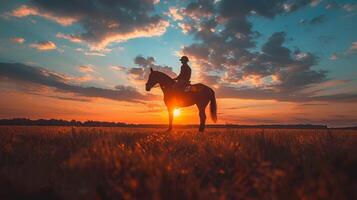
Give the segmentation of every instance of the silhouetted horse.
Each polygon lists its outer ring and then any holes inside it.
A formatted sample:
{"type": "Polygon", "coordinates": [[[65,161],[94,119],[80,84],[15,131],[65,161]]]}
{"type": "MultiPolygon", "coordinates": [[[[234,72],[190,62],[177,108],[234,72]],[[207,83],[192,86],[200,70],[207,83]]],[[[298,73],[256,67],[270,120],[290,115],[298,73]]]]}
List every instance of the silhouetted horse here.
{"type": "Polygon", "coordinates": [[[169,125],[168,132],[172,129],[173,116],[173,112],[175,108],[180,107],[185,107],[190,106],[196,104],[199,110],[200,124],[199,131],[203,131],[205,127],[205,123],[206,119],[205,109],[210,101],[210,107],[211,117],[214,122],[218,121],[217,120],[217,107],[216,103],[215,94],[213,90],[209,87],[203,84],[195,84],[191,86],[191,90],[189,92],[177,91],[177,89],[174,89],[175,81],[167,75],[161,72],[151,70],[148,80],[146,84],[146,91],[150,91],[156,84],[159,84],[164,94],[164,101],[168,110],[169,116],[169,125]]]}

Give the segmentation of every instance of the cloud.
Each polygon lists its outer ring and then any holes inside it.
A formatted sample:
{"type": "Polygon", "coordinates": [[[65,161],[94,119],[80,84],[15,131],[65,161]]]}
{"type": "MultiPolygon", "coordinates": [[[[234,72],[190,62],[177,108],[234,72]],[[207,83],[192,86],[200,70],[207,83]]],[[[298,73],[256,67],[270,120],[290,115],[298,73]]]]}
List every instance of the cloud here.
{"type": "Polygon", "coordinates": [[[92,66],[87,65],[85,66],[80,66],[78,70],[83,73],[90,73],[94,72],[94,70],[92,66]]]}
{"type": "Polygon", "coordinates": [[[87,56],[100,56],[102,57],[107,56],[103,53],[92,51],[88,51],[90,52],[86,51],[84,54],[87,56]]]}
{"type": "Polygon", "coordinates": [[[175,21],[179,20],[183,20],[183,18],[182,14],[178,13],[181,12],[182,12],[182,11],[174,7],[170,7],[168,11],[168,15],[175,21]]]}
{"type": "Polygon", "coordinates": [[[323,15],[320,15],[309,20],[309,24],[311,25],[315,25],[320,24],[326,21],[326,16],[322,14],[323,15]]]}
{"type": "Polygon", "coordinates": [[[317,6],[322,0],[311,0],[310,5],[313,7],[317,6]]]}
{"type": "Polygon", "coordinates": [[[155,64],[155,60],[154,57],[149,57],[145,58],[145,57],[138,55],[140,56],[135,57],[134,62],[135,64],[139,66],[140,67],[128,68],[127,69],[127,73],[135,80],[142,81],[146,81],[150,72],[150,68],[152,68],[154,70],[163,72],[168,75],[172,77],[175,77],[176,75],[172,70],[172,68],[167,66],[163,66],[155,64]]]}
{"type": "Polygon", "coordinates": [[[84,42],[81,38],[81,37],[73,35],[60,33],[58,33],[57,32],[56,37],[62,39],[66,39],[72,42],[76,43],[80,43],[84,42]]]}
{"type": "Polygon", "coordinates": [[[110,68],[116,71],[123,71],[127,69],[126,67],[122,66],[110,66],[110,68]]]}
{"type": "Polygon", "coordinates": [[[205,17],[212,16],[213,13],[215,8],[214,9],[213,1],[200,1],[196,2],[193,2],[189,3],[183,11],[184,11],[185,15],[187,15],[195,20],[199,20],[201,17],[205,17]]]}
{"type": "MultiPolygon", "coordinates": [[[[186,17],[181,21],[191,28],[190,32],[196,41],[192,44],[182,48],[182,54],[189,56],[202,81],[218,86],[218,91],[225,91],[218,93],[229,97],[228,91],[232,91],[234,97],[241,98],[257,98],[295,101],[293,99],[302,99],[302,97],[297,97],[296,94],[302,95],[301,91],[314,85],[328,80],[327,75],[327,71],[314,69],[318,62],[318,58],[313,54],[309,52],[302,52],[297,47],[293,50],[283,46],[288,39],[286,32],[276,32],[269,36],[263,45],[258,50],[255,40],[262,34],[253,30],[253,24],[248,20],[251,15],[254,15],[271,19],[276,16],[290,13],[306,6],[313,6],[318,2],[309,0],[287,1],[283,0],[265,1],[223,0],[218,2],[206,0],[208,1],[200,1],[188,4],[184,10],[186,17]]],[[[324,16],[319,16],[311,22],[318,23],[324,19],[324,16]]],[[[307,96],[313,94],[302,94],[307,96]]]]}
{"type": "Polygon", "coordinates": [[[333,53],[333,55],[332,53],[329,59],[332,60],[338,60],[338,56],[337,53],[333,53]]]}
{"type": "Polygon", "coordinates": [[[330,56],[330,60],[344,59],[348,59],[357,54],[357,41],[353,41],[355,42],[352,42],[350,47],[349,47],[345,50],[341,52],[334,53],[330,56]]]}
{"type": "Polygon", "coordinates": [[[42,68],[30,66],[24,64],[18,63],[0,63],[0,77],[5,78],[23,83],[30,84],[37,86],[43,86],[53,88],[58,90],[62,92],[66,92],[75,94],[81,97],[95,97],[108,99],[112,100],[134,102],[140,102],[146,100],[150,100],[152,96],[146,96],[140,93],[134,88],[130,86],[117,86],[113,89],[100,88],[96,87],[86,87],[78,85],[70,82],[74,78],[61,74],[42,68]]]}
{"type": "Polygon", "coordinates": [[[56,44],[51,41],[41,41],[36,43],[30,44],[31,49],[32,48],[34,48],[40,51],[46,51],[53,50],[57,48],[56,44]]]}
{"type": "Polygon", "coordinates": [[[56,22],[62,25],[67,26],[77,23],[82,26],[83,32],[70,34],[58,33],[57,37],[70,40],[70,41],[80,43],[84,42],[88,43],[93,50],[99,50],[105,48],[110,44],[116,42],[122,42],[131,39],[143,37],[150,37],[159,36],[165,33],[169,23],[158,15],[154,14],[154,5],[158,2],[147,0],[143,1],[139,0],[125,1],[111,1],[105,0],[87,1],[64,2],[61,0],[53,0],[49,1],[43,0],[32,0],[29,5],[24,5],[11,12],[12,16],[19,17],[24,17],[32,15],[37,15],[56,22]]]}
{"type": "Polygon", "coordinates": [[[357,102],[357,93],[345,93],[326,95],[318,95],[314,92],[310,92],[286,93],[276,91],[272,89],[260,88],[239,88],[223,86],[216,90],[217,97],[222,98],[237,98],[244,99],[267,100],[272,100],[272,99],[284,102],[353,102],[357,102]]]}
{"type": "Polygon", "coordinates": [[[40,16],[58,23],[64,26],[68,26],[71,25],[77,21],[77,19],[73,17],[56,15],[56,14],[52,12],[48,12],[41,10],[36,7],[32,7],[25,5],[23,5],[18,8],[12,11],[10,14],[12,16],[22,18],[20,17],[35,16],[40,16]]]}
{"type": "Polygon", "coordinates": [[[191,25],[186,23],[178,23],[178,25],[181,29],[184,34],[185,34],[189,33],[192,29],[191,25]]]}
{"type": "Polygon", "coordinates": [[[266,60],[283,65],[289,64],[292,62],[291,53],[290,49],[286,48],[287,47],[282,46],[285,41],[286,37],[286,33],[284,32],[275,32],[269,37],[267,42],[262,46],[262,52],[265,53],[261,56],[267,56],[266,60]]]}
{"type": "Polygon", "coordinates": [[[352,44],[350,48],[350,50],[357,50],[357,41],[353,41],[355,42],[352,42],[352,44]]]}
{"type": "Polygon", "coordinates": [[[338,3],[335,1],[331,1],[327,3],[325,7],[327,9],[341,9],[347,12],[353,12],[357,10],[357,3],[348,3],[342,4],[344,3],[338,3]]]}
{"type": "Polygon", "coordinates": [[[342,7],[343,9],[349,12],[351,12],[357,10],[357,3],[353,3],[355,4],[344,4],[342,7]]]}
{"type": "Polygon", "coordinates": [[[15,37],[17,38],[11,38],[11,41],[16,43],[21,44],[25,42],[25,39],[20,37],[15,37]]]}

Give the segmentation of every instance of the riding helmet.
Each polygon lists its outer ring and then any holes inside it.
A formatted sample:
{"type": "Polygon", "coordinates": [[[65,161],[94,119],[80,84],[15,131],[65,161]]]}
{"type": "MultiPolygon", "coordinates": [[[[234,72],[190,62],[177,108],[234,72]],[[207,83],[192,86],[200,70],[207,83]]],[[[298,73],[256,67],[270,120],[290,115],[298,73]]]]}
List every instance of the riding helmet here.
{"type": "Polygon", "coordinates": [[[189,60],[187,56],[182,56],[180,59],[180,61],[184,61],[189,62],[189,60]]]}

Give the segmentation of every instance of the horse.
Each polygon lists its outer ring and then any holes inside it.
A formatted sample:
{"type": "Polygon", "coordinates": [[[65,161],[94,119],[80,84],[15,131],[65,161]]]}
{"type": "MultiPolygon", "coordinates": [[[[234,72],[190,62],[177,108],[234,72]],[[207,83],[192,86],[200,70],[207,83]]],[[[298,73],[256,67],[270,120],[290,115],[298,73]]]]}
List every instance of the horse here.
{"type": "Polygon", "coordinates": [[[170,77],[164,73],[159,71],[155,71],[150,67],[150,72],[146,86],[146,91],[150,91],[154,86],[158,84],[163,92],[165,105],[166,105],[169,117],[169,122],[168,131],[172,131],[173,116],[174,118],[173,112],[175,108],[193,106],[195,103],[199,111],[200,124],[199,128],[199,132],[203,132],[205,128],[206,118],[205,108],[207,107],[208,103],[210,103],[210,114],[213,121],[216,122],[217,120],[217,106],[216,102],[215,93],[211,88],[205,85],[200,83],[191,85],[191,88],[189,92],[179,91],[174,87],[176,82],[170,77]]]}

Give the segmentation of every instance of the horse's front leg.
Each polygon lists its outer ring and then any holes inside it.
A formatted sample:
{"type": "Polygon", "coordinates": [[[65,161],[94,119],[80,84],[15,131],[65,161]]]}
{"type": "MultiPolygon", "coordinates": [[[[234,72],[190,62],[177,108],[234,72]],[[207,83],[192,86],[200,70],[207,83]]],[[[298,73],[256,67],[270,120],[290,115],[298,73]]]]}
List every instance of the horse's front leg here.
{"type": "Polygon", "coordinates": [[[171,131],[172,130],[173,116],[173,111],[174,109],[170,107],[166,108],[168,109],[169,119],[169,126],[167,131],[171,131]]]}

